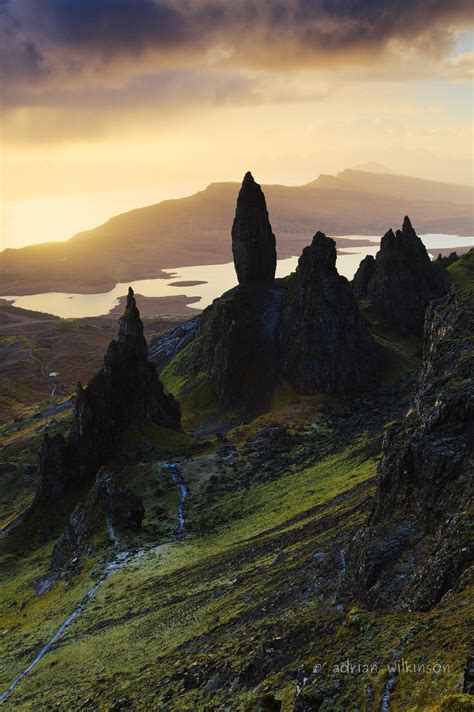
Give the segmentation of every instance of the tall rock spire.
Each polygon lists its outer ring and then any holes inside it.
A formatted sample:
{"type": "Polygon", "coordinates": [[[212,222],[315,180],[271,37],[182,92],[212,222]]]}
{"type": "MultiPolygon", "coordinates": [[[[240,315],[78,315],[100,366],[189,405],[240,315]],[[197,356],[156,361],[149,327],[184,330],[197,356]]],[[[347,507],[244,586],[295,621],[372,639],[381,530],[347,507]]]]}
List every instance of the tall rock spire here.
{"type": "Polygon", "coordinates": [[[129,288],[125,311],[120,320],[117,340],[111,341],[105,354],[103,366],[84,389],[78,382],[76,393],[71,431],[65,440],[62,436],[46,440],[40,451],[40,472],[37,495],[37,500],[55,499],[71,485],[92,479],[100,468],[111,458],[121,437],[129,427],[146,421],[154,422],[165,427],[180,429],[180,414],[179,405],[172,396],[165,393],[154,364],[148,360],[147,345],[133,291],[129,288]]]}
{"type": "Polygon", "coordinates": [[[147,353],[147,346],[143,331],[143,324],[140,318],[140,313],[137,307],[133,290],[130,286],[128,291],[125,311],[119,321],[118,342],[124,345],[133,345],[134,349],[147,353]]]}
{"type": "Polygon", "coordinates": [[[275,237],[270,223],[264,194],[259,184],[255,182],[251,172],[246,172],[237,201],[236,213],[232,228],[232,248],[235,267],[239,283],[243,284],[251,282],[273,282],[276,268],[276,254],[275,237]]]}

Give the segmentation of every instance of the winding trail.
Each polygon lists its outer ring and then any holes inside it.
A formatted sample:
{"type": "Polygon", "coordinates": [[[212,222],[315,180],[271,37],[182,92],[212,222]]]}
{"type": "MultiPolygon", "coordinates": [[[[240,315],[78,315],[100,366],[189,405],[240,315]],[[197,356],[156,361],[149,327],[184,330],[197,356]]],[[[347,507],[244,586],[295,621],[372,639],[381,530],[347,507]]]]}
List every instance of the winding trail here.
{"type": "Polygon", "coordinates": [[[125,562],[129,555],[123,554],[118,556],[115,560],[108,564],[100,579],[96,583],[86,594],[80,603],[67,619],[57,630],[47,643],[41,649],[33,660],[0,696],[0,704],[2,704],[18,685],[51,649],[60,637],[66,630],[76,619],[85,608],[87,604],[92,598],[102,585],[106,582],[113,572],[120,568],[125,562]]]}
{"type": "MultiPolygon", "coordinates": [[[[38,357],[34,355],[33,350],[33,341],[31,337],[28,337],[28,357],[38,366],[40,373],[41,377],[48,381],[51,381],[51,374],[49,375],[47,374],[43,363],[38,357]]],[[[56,379],[57,374],[56,373],[52,380],[53,385],[51,390],[50,397],[54,397],[58,388],[59,384],[56,379]]]]}
{"type": "MultiPolygon", "coordinates": [[[[120,569],[126,564],[140,557],[146,548],[141,549],[134,553],[120,551],[120,541],[114,529],[112,521],[108,519],[106,523],[108,532],[112,543],[117,552],[116,556],[106,567],[101,577],[85,595],[79,604],[38,653],[31,663],[26,667],[0,696],[0,704],[2,704],[21,682],[52,648],[62,635],[85,609],[88,603],[113,573],[120,569]]],[[[179,528],[177,538],[182,539],[185,535],[185,521],[184,508],[188,490],[182,479],[180,471],[176,463],[165,463],[160,466],[170,470],[172,479],[178,486],[181,494],[177,517],[179,528]]]]}
{"type": "Polygon", "coordinates": [[[31,359],[38,365],[40,372],[41,376],[45,379],[48,380],[48,376],[47,375],[43,364],[40,359],[33,354],[33,342],[31,337],[28,337],[29,345],[28,355],[30,359],[31,359]]]}

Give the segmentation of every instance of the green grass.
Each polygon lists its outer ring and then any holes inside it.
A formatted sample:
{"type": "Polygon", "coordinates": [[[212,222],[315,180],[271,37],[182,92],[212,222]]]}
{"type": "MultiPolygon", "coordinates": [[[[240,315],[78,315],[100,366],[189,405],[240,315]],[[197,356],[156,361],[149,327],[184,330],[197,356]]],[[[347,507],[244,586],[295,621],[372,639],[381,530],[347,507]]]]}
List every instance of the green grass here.
{"type": "Polygon", "coordinates": [[[140,445],[143,441],[152,446],[155,459],[171,457],[176,458],[182,457],[189,454],[192,449],[198,445],[197,441],[191,436],[183,432],[163,427],[151,422],[130,427],[122,437],[114,459],[118,462],[126,460],[129,453],[134,453],[136,447],[140,445]]]}
{"type": "Polygon", "coordinates": [[[471,249],[468,253],[464,255],[458,260],[448,267],[448,274],[451,281],[470,293],[472,293],[474,286],[474,249],[471,249]]]}
{"type": "Polygon", "coordinates": [[[167,392],[173,394],[180,404],[183,428],[192,430],[207,417],[214,416],[222,411],[210,379],[203,372],[192,376],[185,373],[185,365],[193,344],[189,344],[186,348],[179,352],[165,368],[160,372],[160,378],[167,392]]]}
{"type": "MultiPolygon", "coordinates": [[[[258,698],[270,692],[283,702],[283,712],[292,710],[296,670],[302,665],[309,668],[320,662],[326,665],[351,657],[362,661],[375,655],[380,666],[376,675],[344,677],[335,710],[363,709],[366,681],[371,681],[376,710],[387,678],[384,667],[403,634],[418,624],[419,628],[406,651],[406,657],[435,659],[451,664],[450,672],[442,678],[400,676],[393,690],[394,709],[437,710],[441,699],[460,692],[468,623],[464,618],[473,602],[468,590],[451,597],[446,604],[426,614],[377,614],[351,608],[345,614],[332,606],[339,574],[335,556],[341,547],[346,547],[367,514],[369,485],[362,487],[375,473],[376,461],[367,455],[365,438],[339,453],[303,469],[291,468],[278,479],[223,492],[210,505],[203,494],[213,473],[224,479],[232,476],[232,469],[209,452],[181,462],[182,477],[190,489],[186,515],[190,530],[185,541],[170,541],[178,499],[168,474],[155,462],[133,466],[126,475],[127,484],[144,497],[147,511],[142,534],[129,542],[136,546],[146,542],[145,552],[112,576],[57,645],[11,695],[4,709],[29,710],[39,696],[57,710],[81,709],[90,698],[99,709],[107,710],[118,699],[131,699],[137,710],[162,709],[164,693],[171,694],[169,710],[256,709],[258,698]],[[195,534],[199,517],[205,517],[206,535],[195,534]],[[327,564],[316,564],[313,555],[318,551],[327,553],[327,564]],[[217,674],[221,678],[216,688],[206,690],[217,674]]],[[[4,603],[0,629],[9,631],[0,639],[4,652],[0,666],[0,679],[8,681],[24,667],[38,648],[72,610],[104,565],[97,559],[90,561],[78,579],[60,583],[39,599],[29,587],[30,578],[42,572],[50,554],[50,542],[26,551],[15,565],[1,590],[4,603]]],[[[325,670],[320,683],[334,690],[334,676],[325,670]]]]}
{"type": "MultiPolygon", "coordinates": [[[[245,612],[246,604],[234,600],[232,589],[233,572],[227,571],[226,558],[247,551],[249,540],[268,530],[268,551],[262,559],[267,567],[274,558],[271,530],[278,524],[281,528],[277,536],[296,530],[300,524],[292,520],[316,505],[325,503],[335,494],[373,475],[374,463],[353,461],[348,452],[323,464],[299,473],[290,473],[276,483],[258,484],[241,493],[232,493],[220,498],[218,518],[225,522],[214,535],[202,537],[190,536],[188,541],[159,545],[133,564],[116,573],[98,594],[85,613],[65,637],[65,643],[55,649],[32,676],[26,679],[18,690],[15,705],[18,710],[44,676],[54,675],[58,692],[52,697],[57,703],[75,705],[77,692],[86,688],[87,680],[106,675],[108,681],[119,678],[126,685],[127,674],[134,678],[151,657],[175,654],[180,645],[225,623],[231,624],[235,617],[245,612]],[[220,596],[214,600],[213,592],[222,587],[232,592],[226,606],[220,596]],[[108,650],[106,662],[98,652],[108,650]],[[200,599],[196,610],[190,601],[200,599]],[[104,627],[104,615],[111,623],[104,627]],[[312,495],[306,494],[309,487],[313,488],[312,495]],[[211,573],[216,565],[220,573],[211,573]],[[189,592],[190,602],[184,603],[189,592]]],[[[36,567],[28,557],[24,571],[21,566],[2,589],[7,600],[20,596],[18,606],[4,617],[0,626],[10,630],[3,641],[7,645],[6,668],[0,669],[2,680],[22,669],[23,658],[16,658],[18,651],[31,650],[51,633],[69,608],[73,607],[89,584],[90,568],[68,589],[62,583],[39,599],[31,592],[27,594],[29,577],[40,573],[50,553],[50,544],[31,553],[36,567]]],[[[157,465],[136,466],[129,476],[129,483],[137,492],[144,492],[148,507],[145,535],[150,536],[155,523],[150,505],[155,495],[167,517],[178,502],[169,482],[157,475],[157,465]],[[159,487],[158,495],[153,491],[154,481],[159,487]]],[[[183,476],[189,485],[191,500],[212,465],[212,460],[203,455],[183,465],[183,476]]],[[[254,572],[254,563],[243,560],[235,571],[254,572]]]]}

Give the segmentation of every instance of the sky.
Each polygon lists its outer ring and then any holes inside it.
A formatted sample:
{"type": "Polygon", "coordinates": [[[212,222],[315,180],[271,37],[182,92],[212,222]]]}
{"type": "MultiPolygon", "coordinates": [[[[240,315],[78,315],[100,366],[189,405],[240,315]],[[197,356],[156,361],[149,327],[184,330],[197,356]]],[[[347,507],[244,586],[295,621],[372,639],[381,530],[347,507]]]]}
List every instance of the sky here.
{"type": "Polygon", "coordinates": [[[473,47],[471,0],[161,0],[0,0],[1,137],[1,249],[66,238],[81,230],[94,227],[116,213],[199,191],[213,181],[240,180],[249,169],[260,183],[299,184],[373,160],[399,173],[452,182],[472,183],[473,47]]]}

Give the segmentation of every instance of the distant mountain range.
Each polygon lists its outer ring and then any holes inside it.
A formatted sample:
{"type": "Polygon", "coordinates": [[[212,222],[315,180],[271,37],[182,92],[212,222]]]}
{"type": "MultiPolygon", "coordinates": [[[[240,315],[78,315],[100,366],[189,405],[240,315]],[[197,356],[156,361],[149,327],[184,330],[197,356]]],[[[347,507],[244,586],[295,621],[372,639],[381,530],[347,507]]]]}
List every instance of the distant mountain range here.
{"type": "MultiPolygon", "coordinates": [[[[91,293],[107,291],[117,283],[163,276],[162,269],[185,266],[223,263],[231,260],[230,234],[239,182],[211,183],[207,188],[189,197],[166,201],[115,216],[99,227],[76,235],[64,243],[47,243],[16,249],[8,249],[0,253],[0,290],[3,295],[17,295],[56,291],[91,293]]],[[[329,235],[355,235],[382,236],[390,226],[398,226],[406,213],[410,216],[418,234],[441,233],[456,235],[474,235],[472,206],[474,193],[473,187],[431,181],[390,173],[375,172],[373,166],[367,171],[347,169],[336,175],[322,175],[314,181],[301,186],[265,185],[264,189],[280,258],[299,254],[318,229],[329,235]]],[[[338,246],[344,246],[348,240],[338,239],[338,246]]]]}

